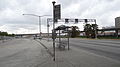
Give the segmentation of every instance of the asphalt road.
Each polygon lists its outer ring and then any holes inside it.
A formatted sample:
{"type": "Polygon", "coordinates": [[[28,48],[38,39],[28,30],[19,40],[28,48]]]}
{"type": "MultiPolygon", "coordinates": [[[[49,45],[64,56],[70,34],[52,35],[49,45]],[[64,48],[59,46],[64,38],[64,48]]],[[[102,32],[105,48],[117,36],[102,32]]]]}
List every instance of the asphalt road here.
{"type": "MultiPolygon", "coordinates": [[[[77,48],[82,49],[89,52],[89,53],[93,53],[98,55],[103,56],[107,58],[109,58],[113,60],[115,60],[119,62],[120,62],[120,40],[108,39],[86,39],[74,38],[70,38],[70,46],[77,48]]],[[[68,38],[61,38],[62,42],[65,43],[66,43],[67,39],[68,38]]],[[[59,39],[56,39],[56,42],[59,42],[59,39]]],[[[52,39],[48,39],[51,40],[52,42],[52,39]]],[[[46,40],[48,40],[47,38],[46,40]]]]}
{"type": "MultiPolygon", "coordinates": [[[[44,47],[38,42],[32,39],[27,39],[21,38],[23,39],[15,39],[7,41],[6,40],[3,44],[1,41],[0,46],[0,67],[38,67],[37,65],[43,64],[44,63],[50,59],[51,59],[50,55],[47,52],[45,48],[46,47],[44,47]]],[[[81,39],[73,38],[75,39],[70,39],[70,48],[71,50],[73,46],[75,50],[76,48],[78,51],[83,50],[88,52],[86,53],[93,53],[100,56],[107,58],[108,58],[119,63],[120,63],[120,40],[102,40],[96,39],[98,40],[92,39],[81,39]]],[[[67,41],[67,39],[62,39],[63,42],[67,41]]],[[[57,42],[57,39],[56,40],[57,42]]]]}
{"type": "MultiPolygon", "coordinates": [[[[119,62],[120,62],[120,40],[102,40],[96,39],[98,40],[92,39],[82,39],[72,38],[74,39],[70,39],[70,46],[71,46],[81,49],[88,51],[88,52],[96,54],[102,56],[115,60],[119,62]]],[[[68,40],[66,39],[62,39],[63,42],[68,40]]]]}
{"type": "Polygon", "coordinates": [[[14,40],[7,41],[3,43],[1,41],[0,46],[0,67],[36,67],[37,65],[38,64],[43,62],[44,60],[45,62],[44,58],[48,57],[48,55],[45,50],[43,46],[42,46],[36,41],[32,39],[12,39],[14,40]]]}

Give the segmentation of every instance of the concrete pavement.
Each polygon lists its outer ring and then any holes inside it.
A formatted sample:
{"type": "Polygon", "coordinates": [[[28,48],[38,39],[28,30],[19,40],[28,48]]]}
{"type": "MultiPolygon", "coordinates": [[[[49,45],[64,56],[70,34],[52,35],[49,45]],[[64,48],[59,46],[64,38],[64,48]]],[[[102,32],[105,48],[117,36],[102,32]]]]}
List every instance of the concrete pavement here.
{"type": "Polygon", "coordinates": [[[38,64],[43,63],[49,59],[50,59],[50,56],[49,55],[44,48],[45,47],[42,47],[39,43],[32,39],[24,39],[20,38],[22,39],[16,39],[0,44],[0,67],[37,67],[37,65],[40,65],[38,64]]]}

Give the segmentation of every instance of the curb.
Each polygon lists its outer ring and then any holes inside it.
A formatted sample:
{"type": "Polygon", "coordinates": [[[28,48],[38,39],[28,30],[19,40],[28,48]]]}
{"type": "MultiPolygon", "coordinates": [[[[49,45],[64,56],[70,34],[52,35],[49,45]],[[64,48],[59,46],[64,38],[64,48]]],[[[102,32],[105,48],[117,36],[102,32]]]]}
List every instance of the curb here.
{"type": "Polygon", "coordinates": [[[34,41],[36,41],[42,45],[51,56],[53,57],[53,55],[51,51],[41,42],[37,40],[34,41]]]}

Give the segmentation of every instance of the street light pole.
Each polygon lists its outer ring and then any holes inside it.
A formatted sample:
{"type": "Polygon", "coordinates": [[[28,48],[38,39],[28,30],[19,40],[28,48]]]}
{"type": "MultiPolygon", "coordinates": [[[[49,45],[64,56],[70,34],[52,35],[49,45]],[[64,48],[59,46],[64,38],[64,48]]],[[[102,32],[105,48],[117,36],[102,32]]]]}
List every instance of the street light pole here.
{"type": "Polygon", "coordinates": [[[49,40],[49,25],[50,27],[49,22],[47,18],[47,26],[48,38],[48,42],[49,40]]]}
{"type": "Polygon", "coordinates": [[[39,34],[40,36],[38,37],[41,37],[41,16],[39,16],[39,34]]]}
{"type": "Polygon", "coordinates": [[[40,18],[38,19],[39,23],[38,27],[39,25],[39,37],[41,37],[41,17],[48,16],[52,16],[50,15],[43,15],[41,16],[33,14],[24,14],[22,15],[27,15],[34,16],[40,18]]]}

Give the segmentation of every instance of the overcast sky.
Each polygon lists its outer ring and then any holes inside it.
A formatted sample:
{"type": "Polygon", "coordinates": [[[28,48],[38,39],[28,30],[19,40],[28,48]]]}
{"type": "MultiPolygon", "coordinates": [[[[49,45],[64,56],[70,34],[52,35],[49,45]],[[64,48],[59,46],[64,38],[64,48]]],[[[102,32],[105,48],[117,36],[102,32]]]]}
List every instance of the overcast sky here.
{"type": "MultiPolygon", "coordinates": [[[[21,14],[28,14],[45,15],[52,15],[52,2],[53,0],[0,0],[0,31],[5,31],[9,33],[13,33],[17,34],[24,33],[24,34],[31,33],[38,33],[38,17],[30,16],[24,16],[21,14]]],[[[98,27],[113,26],[115,25],[115,17],[118,17],[120,13],[120,0],[55,0],[57,3],[55,4],[61,4],[61,8],[62,18],[73,18],[86,19],[84,18],[93,19],[97,19],[97,24],[100,26],[98,27]]],[[[47,30],[46,25],[46,21],[47,17],[42,17],[42,32],[46,32],[47,30]]],[[[82,30],[83,23],[78,23],[80,24],[75,24],[78,25],[82,30]]],[[[72,25],[76,25],[74,24],[73,24],[72,25]]],[[[72,24],[68,24],[70,25],[72,24]]],[[[52,29],[52,26],[51,27],[52,29]]]]}

